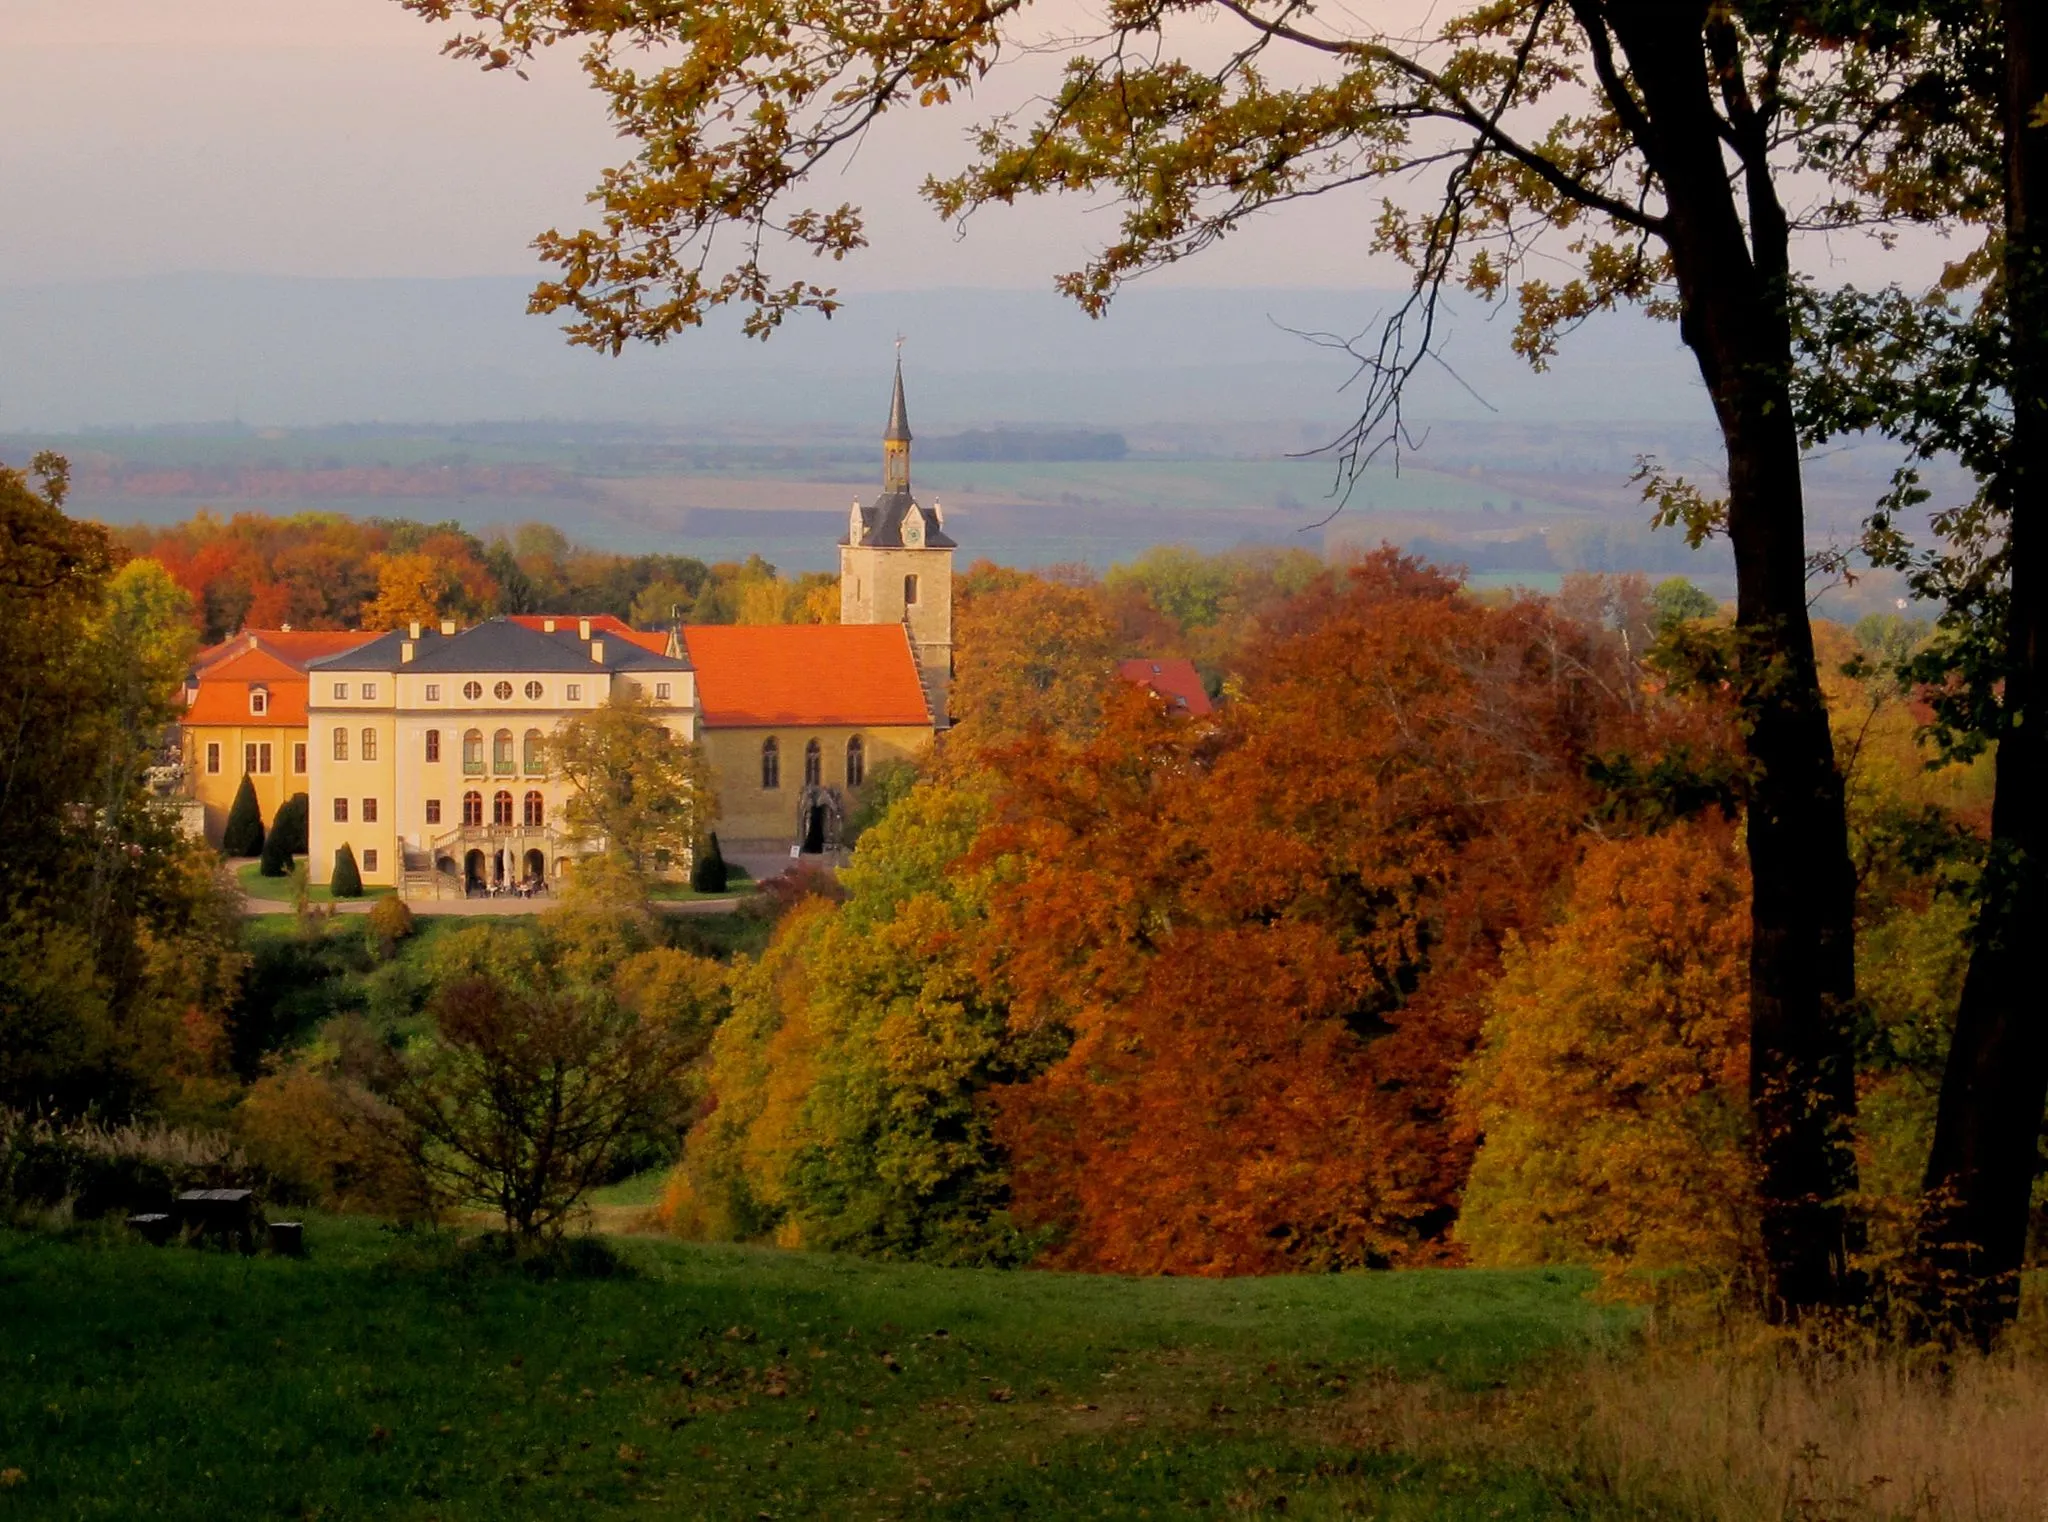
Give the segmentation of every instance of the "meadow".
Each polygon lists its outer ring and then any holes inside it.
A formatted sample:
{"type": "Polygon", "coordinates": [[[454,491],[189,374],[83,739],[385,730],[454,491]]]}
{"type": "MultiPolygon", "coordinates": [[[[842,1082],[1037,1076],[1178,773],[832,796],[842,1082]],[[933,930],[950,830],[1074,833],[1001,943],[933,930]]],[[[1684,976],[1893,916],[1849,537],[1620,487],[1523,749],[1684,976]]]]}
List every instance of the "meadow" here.
{"type": "Polygon", "coordinates": [[[390,1517],[1157,1517],[1212,1514],[1474,1517],[1584,1515],[1587,1502],[1531,1468],[1485,1467],[1408,1451],[1370,1428],[1390,1384],[1482,1393],[1626,1336],[1632,1315],[1588,1302],[1589,1277],[1565,1272],[1425,1272],[1212,1282],[929,1269],[760,1249],[621,1238],[578,1271],[540,1277],[444,1235],[398,1233],[362,1219],[314,1217],[304,1261],[136,1245],[111,1234],[0,1234],[0,1518],[390,1517]]]}

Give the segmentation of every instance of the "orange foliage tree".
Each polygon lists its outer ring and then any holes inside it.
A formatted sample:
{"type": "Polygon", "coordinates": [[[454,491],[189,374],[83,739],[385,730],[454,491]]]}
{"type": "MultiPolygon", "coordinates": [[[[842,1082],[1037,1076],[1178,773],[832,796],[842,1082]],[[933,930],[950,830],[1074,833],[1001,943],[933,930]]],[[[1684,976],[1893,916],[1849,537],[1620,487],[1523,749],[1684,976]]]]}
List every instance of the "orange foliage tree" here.
{"type": "Polygon", "coordinates": [[[1459,1108],[1470,1131],[1481,1138],[1456,1235],[1478,1262],[1496,1265],[1596,1262],[1611,1272],[1679,1266],[1731,1270],[1753,1263],[1756,1244],[1747,1091],[1748,874],[1731,824],[1711,816],[1646,837],[1603,842],[1590,847],[1575,874],[1569,901],[1554,929],[1509,946],[1502,977],[1488,998],[1485,1042],[1460,1082],[1459,1108]]]}
{"type": "Polygon", "coordinates": [[[1529,601],[1484,608],[1445,576],[1387,550],[1314,587],[1273,615],[1244,658],[1243,694],[1210,723],[1178,720],[1138,689],[1108,692],[1100,733],[1071,749],[1041,733],[993,758],[1007,786],[976,854],[1014,864],[992,899],[984,963],[1020,1032],[1056,1026],[1072,1035],[1067,1056],[1030,1081],[994,1090],[1019,1220],[1059,1232],[1054,1262],[1115,1271],[1229,1273],[1443,1259],[1471,1148],[1450,1114],[1455,1075],[1479,1036],[1481,996],[1507,934],[1539,922],[1596,798],[1588,764],[1603,746],[1654,739],[1654,717],[1620,641],[1529,601]]]}

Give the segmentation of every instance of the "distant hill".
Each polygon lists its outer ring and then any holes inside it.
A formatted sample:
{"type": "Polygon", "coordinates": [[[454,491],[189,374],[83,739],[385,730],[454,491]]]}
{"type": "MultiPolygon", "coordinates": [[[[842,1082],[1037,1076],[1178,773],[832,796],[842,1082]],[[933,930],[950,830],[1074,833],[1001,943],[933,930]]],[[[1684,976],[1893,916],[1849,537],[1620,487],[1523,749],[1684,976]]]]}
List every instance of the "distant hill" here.
{"type": "MultiPolygon", "coordinates": [[[[1132,288],[1096,323],[1050,292],[999,290],[851,293],[835,318],[796,317],[764,344],[727,325],[613,359],[568,346],[550,321],[524,315],[526,284],[516,279],[358,280],[188,275],[109,281],[0,286],[0,434],[245,421],[254,425],[463,422],[487,419],[642,422],[788,439],[806,430],[880,426],[894,338],[904,334],[913,424],[920,434],[1042,426],[1128,432],[1141,426],[1187,425],[1254,442],[1284,424],[1288,441],[1335,426],[1356,404],[1353,359],[1302,332],[1368,333],[1399,298],[1373,291],[1132,288]]],[[[1553,370],[1539,377],[1509,351],[1504,315],[1477,309],[1450,317],[1446,361],[1419,379],[1410,408],[1418,421],[1601,425],[1711,423],[1696,377],[1671,328],[1631,314],[1599,319],[1568,338],[1553,370]]]]}

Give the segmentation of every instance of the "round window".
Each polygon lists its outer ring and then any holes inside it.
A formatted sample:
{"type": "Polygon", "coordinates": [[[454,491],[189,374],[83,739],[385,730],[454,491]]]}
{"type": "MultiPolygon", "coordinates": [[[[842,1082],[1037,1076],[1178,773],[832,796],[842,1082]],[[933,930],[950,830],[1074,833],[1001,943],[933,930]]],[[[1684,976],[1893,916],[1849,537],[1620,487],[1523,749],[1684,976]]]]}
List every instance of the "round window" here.
{"type": "Polygon", "coordinates": [[[481,698],[483,691],[481,684],[475,681],[470,681],[465,684],[462,690],[465,699],[474,702],[481,698]]]}
{"type": "Polygon", "coordinates": [[[507,681],[499,681],[494,688],[494,696],[500,701],[506,701],[511,699],[514,690],[512,684],[507,681]]]}
{"type": "Polygon", "coordinates": [[[539,701],[543,694],[543,684],[536,680],[528,682],[525,686],[525,696],[530,700],[539,701]]]}

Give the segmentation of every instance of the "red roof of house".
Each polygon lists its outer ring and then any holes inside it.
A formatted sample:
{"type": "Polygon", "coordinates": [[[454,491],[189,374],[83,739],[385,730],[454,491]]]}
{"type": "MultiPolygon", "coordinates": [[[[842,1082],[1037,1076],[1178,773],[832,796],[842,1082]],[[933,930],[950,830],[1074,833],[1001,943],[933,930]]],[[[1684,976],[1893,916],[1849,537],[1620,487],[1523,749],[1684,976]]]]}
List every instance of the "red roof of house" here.
{"type": "Polygon", "coordinates": [[[761,626],[696,625],[683,628],[684,643],[696,674],[697,700],[703,723],[708,727],[930,725],[931,718],[907,636],[900,625],[795,625],[761,626]]]}
{"type": "Polygon", "coordinates": [[[544,631],[548,622],[552,621],[558,629],[578,627],[581,619],[587,616],[593,633],[605,637],[622,637],[656,654],[666,654],[670,635],[665,631],[651,632],[636,630],[613,615],[554,614],[550,615],[510,615],[510,621],[535,631],[544,631]]]}
{"type": "Polygon", "coordinates": [[[1183,658],[1153,660],[1141,658],[1119,661],[1118,674],[1128,681],[1145,687],[1169,702],[1175,711],[1197,716],[1210,715],[1215,709],[1192,662],[1183,658]]]}
{"type": "Polygon", "coordinates": [[[201,650],[194,661],[194,668],[202,673],[219,662],[253,647],[261,647],[301,671],[311,660],[352,650],[377,637],[376,631],[258,630],[243,630],[227,640],[201,650]]]}
{"type": "Polygon", "coordinates": [[[205,724],[288,727],[306,726],[308,681],[303,671],[260,646],[227,653],[200,672],[193,697],[180,721],[191,726],[205,724]],[[259,685],[267,689],[266,712],[260,715],[250,712],[250,688],[259,685]]]}

